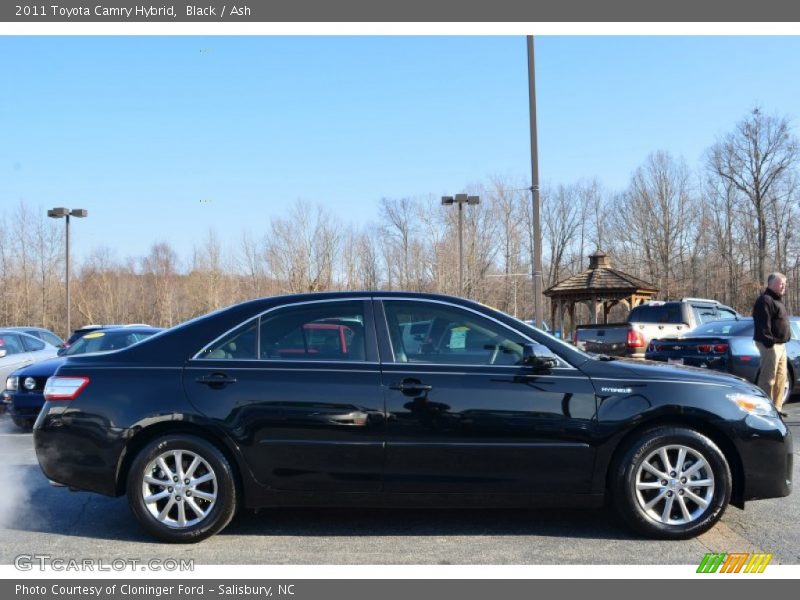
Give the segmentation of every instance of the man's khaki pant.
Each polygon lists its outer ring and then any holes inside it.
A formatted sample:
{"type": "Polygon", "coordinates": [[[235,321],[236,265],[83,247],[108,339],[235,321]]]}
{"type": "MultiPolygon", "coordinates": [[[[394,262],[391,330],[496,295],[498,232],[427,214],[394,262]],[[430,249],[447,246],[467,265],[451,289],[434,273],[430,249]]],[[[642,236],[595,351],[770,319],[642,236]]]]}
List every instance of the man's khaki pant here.
{"type": "Polygon", "coordinates": [[[777,410],[782,410],[784,398],[784,393],[787,380],[787,358],[785,344],[774,344],[770,349],[759,342],[755,342],[761,356],[761,366],[757,384],[772,400],[777,410]]]}

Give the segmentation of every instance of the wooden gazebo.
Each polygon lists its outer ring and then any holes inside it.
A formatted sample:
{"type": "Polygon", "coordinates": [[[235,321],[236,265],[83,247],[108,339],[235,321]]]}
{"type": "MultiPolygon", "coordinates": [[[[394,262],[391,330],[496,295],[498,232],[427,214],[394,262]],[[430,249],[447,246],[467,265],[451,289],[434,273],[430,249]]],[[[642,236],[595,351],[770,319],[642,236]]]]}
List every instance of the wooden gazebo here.
{"type": "Polygon", "coordinates": [[[652,298],[659,290],[648,282],[618,270],[611,268],[609,257],[599,249],[590,257],[589,268],[584,271],[556,284],[543,292],[551,299],[551,322],[553,327],[559,329],[564,336],[564,309],[569,313],[571,326],[575,326],[575,306],[579,303],[585,303],[589,309],[593,323],[607,323],[610,310],[619,303],[625,304],[628,310],[652,298]]]}

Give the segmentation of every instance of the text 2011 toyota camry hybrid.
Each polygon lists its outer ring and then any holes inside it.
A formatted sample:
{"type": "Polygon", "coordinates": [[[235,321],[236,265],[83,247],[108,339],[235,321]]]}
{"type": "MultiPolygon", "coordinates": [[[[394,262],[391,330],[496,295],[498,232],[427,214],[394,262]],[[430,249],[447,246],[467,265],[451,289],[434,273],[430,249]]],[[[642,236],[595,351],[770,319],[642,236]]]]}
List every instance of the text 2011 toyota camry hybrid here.
{"type": "Polygon", "coordinates": [[[792,443],[788,429],[764,394],[754,385],[732,376],[700,370],[590,356],[501,312],[460,298],[416,293],[342,292],[265,298],[233,306],[177,326],[130,347],[110,353],[70,357],[46,383],[46,403],[34,427],[35,448],[42,470],[54,482],[111,496],[126,494],[132,511],[145,530],[165,542],[197,542],[225,528],[237,509],[289,505],[326,506],[598,506],[607,500],[633,529],[647,536],[684,539],[707,530],[717,522],[730,502],[742,509],[746,500],[787,496],[791,491],[792,443]]]}

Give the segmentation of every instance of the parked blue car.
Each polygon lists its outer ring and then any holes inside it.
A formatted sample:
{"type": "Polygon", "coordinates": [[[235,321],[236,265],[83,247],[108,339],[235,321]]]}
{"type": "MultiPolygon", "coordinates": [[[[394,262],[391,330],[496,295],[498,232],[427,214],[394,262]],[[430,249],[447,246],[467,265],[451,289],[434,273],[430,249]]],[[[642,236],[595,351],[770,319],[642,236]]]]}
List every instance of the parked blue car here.
{"type": "Polygon", "coordinates": [[[63,351],[61,356],[29,365],[12,372],[6,380],[6,388],[2,395],[2,401],[9,415],[17,426],[24,429],[30,429],[44,404],[43,391],[47,379],[52,376],[68,356],[97,352],[106,352],[122,349],[153,335],[163,329],[150,327],[127,326],[94,331],[85,335],[63,351]]]}
{"type": "MultiPolygon", "coordinates": [[[[694,329],[679,337],[656,339],[651,341],[645,353],[645,359],[674,364],[706,368],[730,373],[755,383],[760,370],[760,355],[753,339],[753,318],[740,318],[709,322],[694,329]]],[[[790,322],[792,337],[786,346],[788,365],[787,384],[784,391],[785,402],[800,389],[800,317],[792,317],[790,322]]]]}

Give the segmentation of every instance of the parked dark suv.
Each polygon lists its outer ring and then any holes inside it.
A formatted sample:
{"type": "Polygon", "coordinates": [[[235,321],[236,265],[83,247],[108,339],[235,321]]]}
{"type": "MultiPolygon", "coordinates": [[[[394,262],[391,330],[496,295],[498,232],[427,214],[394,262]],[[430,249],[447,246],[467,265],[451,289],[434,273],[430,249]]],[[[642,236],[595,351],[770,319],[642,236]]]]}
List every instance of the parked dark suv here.
{"type": "Polygon", "coordinates": [[[174,327],[128,348],[106,354],[69,357],[46,384],[45,405],[33,429],[38,460],[47,478],[70,487],[114,496],[126,494],[133,513],[146,531],[167,542],[196,542],[225,528],[238,508],[282,505],[345,506],[565,505],[600,506],[608,498],[627,524],[646,535],[676,539],[694,536],[714,526],[730,502],[743,508],[746,500],[787,496],[792,488],[792,445],[790,432],[767,397],[755,386],[731,375],[646,362],[618,361],[593,357],[506,314],[463,299],[428,294],[345,292],[268,298],[247,302],[174,327]]]}

